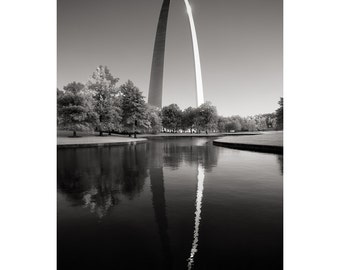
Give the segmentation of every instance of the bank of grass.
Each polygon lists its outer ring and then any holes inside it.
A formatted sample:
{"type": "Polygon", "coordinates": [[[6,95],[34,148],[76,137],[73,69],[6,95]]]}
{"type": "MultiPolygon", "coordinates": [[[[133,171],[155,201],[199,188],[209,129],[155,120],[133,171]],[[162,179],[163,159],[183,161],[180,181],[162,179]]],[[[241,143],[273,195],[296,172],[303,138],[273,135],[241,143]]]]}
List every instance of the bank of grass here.
{"type": "Polygon", "coordinates": [[[270,132],[264,132],[257,136],[229,136],[219,139],[213,141],[215,145],[244,150],[245,150],[274,153],[283,154],[283,131],[274,131],[270,132]]]}
{"type": "Polygon", "coordinates": [[[170,133],[148,134],[138,134],[137,138],[130,137],[127,135],[118,134],[114,134],[108,135],[106,132],[103,136],[99,136],[99,132],[77,132],[77,136],[73,138],[73,132],[69,131],[59,130],[57,132],[57,142],[58,148],[75,147],[99,146],[114,145],[119,145],[145,142],[149,139],[155,138],[182,137],[225,137],[223,136],[232,137],[240,137],[254,135],[258,135],[262,133],[256,132],[249,132],[227,133],[209,133],[207,134],[203,132],[198,134],[194,133],[170,133]]]}
{"type": "MultiPolygon", "coordinates": [[[[205,132],[197,133],[165,133],[161,132],[163,133],[153,134],[137,134],[137,137],[142,138],[163,137],[210,137],[231,136],[239,136],[254,135],[258,135],[262,133],[260,132],[241,132],[227,133],[213,132],[206,134],[205,132]]],[[[99,136],[98,132],[93,131],[91,132],[77,132],[77,137],[94,137],[99,136]]],[[[57,137],[73,137],[73,132],[71,131],[59,130],[57,132],[57,137]]],[[[112,133],[110,136],[115,137],[130,137],[128,136],[129,135],[112,133]]],[[[104,133],[103,137],[108,136],[109,136],[108,133],[104,133]]]]}
{"type": "Polygon", "coordinates": [[[57,130],[57,144],[58,148],[70,148],[70,147],[74,148],[98,146],[121,145],[129,144],[142,143],[148,141],[144,138],[134,138],[127,135],[110,135],[99,136],[98,132],[77,132],[77,137],[73,137],[73,132],[67,131],[63,131],[57,130]]]}

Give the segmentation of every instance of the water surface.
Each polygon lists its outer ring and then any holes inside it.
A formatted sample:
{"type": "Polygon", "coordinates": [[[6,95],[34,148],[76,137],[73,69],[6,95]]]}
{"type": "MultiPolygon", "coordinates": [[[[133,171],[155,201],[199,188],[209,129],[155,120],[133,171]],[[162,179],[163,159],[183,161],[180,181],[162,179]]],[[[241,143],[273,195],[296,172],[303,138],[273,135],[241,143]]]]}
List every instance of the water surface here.
{"type": "Polygon", "coordinates": [[[235,150],[211,145],[213,140],[202,138],[171,138],[169,139],[156,139],[144,144],[95,148],[65,149],[58,150],[58,269],[248,269],[282,269],[283,235],[282,204],[282,156],[277,155],[235,150]]]}

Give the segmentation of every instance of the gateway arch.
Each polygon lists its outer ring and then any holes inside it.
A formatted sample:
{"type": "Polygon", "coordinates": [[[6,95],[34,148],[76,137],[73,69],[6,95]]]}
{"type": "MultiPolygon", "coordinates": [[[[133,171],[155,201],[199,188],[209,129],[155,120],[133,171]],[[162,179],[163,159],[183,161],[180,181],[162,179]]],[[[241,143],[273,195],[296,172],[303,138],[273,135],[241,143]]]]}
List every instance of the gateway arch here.
{"type": "MultiPolygon", "coordinates": [[[[162,6],[159,18],[156,35],[154,46],[149,89],[148,100],[148,104],[161,108],[162,106],[163,82],[164,60],[165,46],[166,40],[167,24],[170,4],[170,0],[164,0],[162,6]]],[[[191,32],[192,41],[194,58],[195,65],[196,85],[196,105],[199,106],[204,102],[203,87],[201,67],[198,44],[196,31],[194,21],[190,4],[188,0],[184,0],[187,11],[191,32]]]]}

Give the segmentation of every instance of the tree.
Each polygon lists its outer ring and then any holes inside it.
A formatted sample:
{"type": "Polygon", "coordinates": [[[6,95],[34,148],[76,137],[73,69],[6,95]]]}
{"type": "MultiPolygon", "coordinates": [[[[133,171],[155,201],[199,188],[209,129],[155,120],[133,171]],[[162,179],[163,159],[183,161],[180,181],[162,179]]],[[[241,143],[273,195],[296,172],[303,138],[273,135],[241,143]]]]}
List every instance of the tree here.
{"type": "Polygon", "coordinates": [[[209,102],[205,102],[205,103],[199,106],[197,110],[198,118],[198,127],[204,130],[205,130],[207,134],[209,130],[216,129],[218,117],[216,107],[214,106],[209,102]]]}
{"type": "Polygon", "coordinates": [[[260,114],[261,115],[255,115],[254,120],[255,118],[256,126],[256,130],[258,130],[262,131],[267,130],[267,123],[266,118],[265,116],[260,114]]]}
{"type": "Polygon", "coordinates": [[[217,125],[217,129],[218,127],[219,132],[223,132],[227,131],[227,122],[228,124],[227,120],[228,121],[226,117],[218,116],[217,125]]]}
{"type": "Polygon", "coordinates": [[[283,106],[283,98],[281,97],[279,102],[277,103],[281,106],[276,110],[276,128],[279,130],[283,130],[283,115],[284,111],[283,106]]]}
{"type": "Polygon", "coordinates": [[[147,104],[146,113],[147,119],[149,126],[147,130],[149,132],[154,133],[156,134],[160,132],[162,128],[162,121],[161,110],[158,108],[147,104]]]}
{"type": "Polygon", "coordinates": [[[235,131],[241,131],[242,129],[242,125],[240,120],[239,119],[235,119],[234,126],[235,124],[235,131]]]}
{"type": "Polygon", "coordinates": [[[255,131],[257,130],[257,126],[256,121],[254,118],[255,117],[247,117],[246,120],[247,130],[250,131],[255,131]]]}
{"type": "Polygon", "coordinates": [[[275,128],[274,125],[276,121],[275,119],[276,117],[276,113],[266,113],[268,114],[264,114],[261,116],[265,117],[266,121],[266,123],[267,129],[270,129],[275,128]]]}
{"type": "Polygon", "coordinates": [[[248,130],[248,120],[245,118],[240,117],[242,116],[236,115],[235,116],[227,117],[218,117],[217,125],[219,130],[224,132],[224,131],[228,132],[235,131],[248,130]]]}
{"type": "Polygon", "coordinates": [[[176,104],[171,104],[171,105],[163,107],[162,110],[162,119],[163,127],[167,129],[174,131],[172,132],[178,131],[182,124],[182,112],[178,105],[176,104]]]}
{"type": "MultiPolygon", "coordinates": [[[[60,97],[64,94],[64,91],[63,91],[58,88],[57,89],[57,106],[59,109],[58,105],[58,101],[60,97]]],[[[57,126],[59,127],[62,120],[62,118],[61,120],[58,112],[57,110],[57,126]]]]}
{"type": "Polygon", "coordinates": [[[236,127],[235,122],[233,122],[230,120],[229,119],[226,125],[227,132],[235,131],[236,129],[236,127]]]}
{"type": "Polygon", "coordinates": [[[120,97],[120,101],[122,112],[122,122],[124,130],[128,132],[131,137],[131,133],[134,133],[134,137],[136,137],[136,132],[141,131],[151,126],[149,122],[148,122],[146,110],[147,110],[145,101],[141,91],[134,85],[132,81],[128,80],[129,81],[121,86],[119,91],[120,97]]]}
{"type": "Polygon", "coordinates": [[[182,128],[185,130],[190,129],[191,134],[193,132],[193,128],[195,128],[195,120],[197,116],[197,109],[190,107],[189,107],[185,109],[182,114],[182,128]]]}
{"type": "Polygon", "coordinates": [[[64,91],[57,90],[57,103],[58,125],[59,128],[73,131],[73,136],[76,136],[76,131],[88,131],[93,129],[93,126],[97,119],[97,115],[93,111],[93,100],[91,96],[84,91],[84,85],[80,83],[72,82],[65,86],[64,91]]]}
{"type": "Polygon", "coordinates": [[[64,91],[63,91],[58,88],[57,89],[57,98],[63,94],[64,94],[64,91]]]}
{"type": "Polygon", "coordinates": [[[93,74],[90,80],[87,84],[87,88],[92,95],[94,100],[94,111],[98,114],[98,119],[96,127],[102,137],[104,131],[111,133],[111,131],[116,129],[120,130],[121,112],[118,95],[118,91],[116,90],[115,86],[119,79],[113,77],[108,68],[103,66],[99,66],[93,74]]]}

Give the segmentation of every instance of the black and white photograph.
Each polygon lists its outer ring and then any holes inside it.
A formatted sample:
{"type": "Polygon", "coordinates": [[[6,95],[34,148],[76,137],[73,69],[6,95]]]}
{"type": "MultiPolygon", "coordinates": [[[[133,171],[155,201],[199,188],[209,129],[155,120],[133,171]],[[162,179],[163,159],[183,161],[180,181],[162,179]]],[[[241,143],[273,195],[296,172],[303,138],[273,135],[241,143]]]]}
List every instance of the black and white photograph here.
{"type": "Polygon", "coordinates": [[[58,124],[57,153],[57,261],[59,269],[281,269],[283,265],[283,53],[283,4],[281,0],[229,1],[180,0],[116,1],[58,0],[58,33],[57,120],[58,124]]]}
{"type": "Polygon", "coordinates": [[[339,89],[338,76],[339,50],[337,8],[314,1],[262,0],[66,0],[47,1],[33,0],[25,3],[9,3],[4,6],[2,23],[4,47],[2,51],[4,83],[2,143],[4,189],[1,201],[3,217],[1,269],[88,270],[98,269],[127,270],[249,270],[339,269],[339,208],[338,137],[338,100],[333,94],[339,89]]]}

